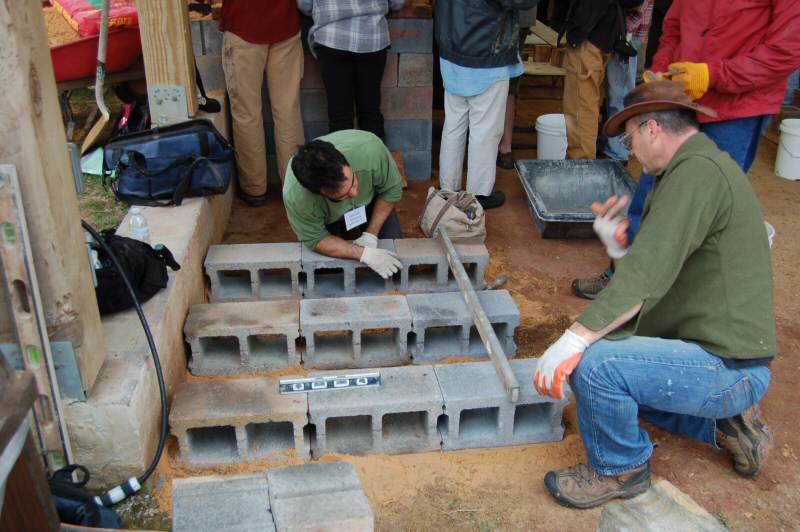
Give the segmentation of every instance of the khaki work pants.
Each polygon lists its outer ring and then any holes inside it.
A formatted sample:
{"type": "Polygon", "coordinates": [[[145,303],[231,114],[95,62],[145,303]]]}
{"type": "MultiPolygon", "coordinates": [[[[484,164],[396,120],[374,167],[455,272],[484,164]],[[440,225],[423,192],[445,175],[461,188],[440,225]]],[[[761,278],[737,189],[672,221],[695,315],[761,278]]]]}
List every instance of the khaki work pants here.
{"type": "Polygon", "coordinates": [[[587,40],[576,48],[567,47],[565,55],[565,71],[563,106],[566,121],[568,144],[567,159],[595,159],[598,128],[598,124],[603,96],[603,84],[606,66],[609,56],[587,40]]]}
{"type": "Polygon", "coordinates": [[[267,186],[267,166],[266,143],[262,114],[262,84],[265,73],[268,88],[273,120],[279,175],[282,183],[289,160],[305,142],[300,107],[300,84],[304,68],[304,53],[299,35],[275,44],[251,44],[231,32],[225,32],[223,39],[223,67],[231,106],[233,129],[240,188],[246,194],[256,196],[265,194],[267,186]]]}

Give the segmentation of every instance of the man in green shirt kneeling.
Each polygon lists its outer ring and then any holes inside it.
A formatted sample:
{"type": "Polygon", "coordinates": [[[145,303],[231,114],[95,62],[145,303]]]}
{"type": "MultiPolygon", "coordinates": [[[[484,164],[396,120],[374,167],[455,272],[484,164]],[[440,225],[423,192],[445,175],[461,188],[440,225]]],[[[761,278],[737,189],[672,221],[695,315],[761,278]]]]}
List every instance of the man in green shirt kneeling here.
{"type": "Polygon", "coordinates": [[[771,265],[767,235],[757,199],[742,169],[698,129],[697,112],[713,116],[715,112],[689,100],[680,83],[665,81],[641,85],[626,95],[624,109],[609,119],[604,128],[608,137],[621,134],[647,172],[655,176],[655,186],[646,201],[640,229],[632,246],[626,240],[627,219],[620,214],[628,199],[613,197],[592,206],[596,219],[594,228],[617,267],[611,282],[539,360],[533,381],[540,393],[562,398],[567,377],[576,398],[579,428],[590,463],[547,473],[544,480],[549,491],[561,504],[578,508],[592,508],[614,498],[630,498],[650,487],[650,459],[654,448],[647,433],[639,424],[639,416],[667,430],[722,448],[731,454],[735,471],[746,478],[758,475],[773,441],[770,431],[760,418],[757,406],[770,384],[770,362],[777,352],[771,265]]]}
{"type": "Polygon", "coordinates": [[[398,217],[393,206],[402,198],[402,180],[394,159],[382,141],[372,133],[356,130],[343,130],[315,139],[301,148],[289,163],[283,188],[283,197],[290,225],[300,241],[310,249],[328,256],[362,261],[385,279],[400,270],[401,263],[394,253],[378,247],[378,238],[395,239],[403,238],[398,217]]]}

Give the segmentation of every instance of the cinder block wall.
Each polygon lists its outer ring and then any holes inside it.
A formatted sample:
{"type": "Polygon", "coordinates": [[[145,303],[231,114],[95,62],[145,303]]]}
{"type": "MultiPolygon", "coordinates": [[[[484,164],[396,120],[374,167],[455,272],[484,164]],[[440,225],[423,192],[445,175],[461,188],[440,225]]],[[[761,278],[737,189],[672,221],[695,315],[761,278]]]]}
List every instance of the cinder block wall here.
{"type": "MultiPolygon", "coordinates": [[[[433,54],[433,23],[430,6],[415,4],[391,15],[389,22],[391,42],[382,85],[382,108],[385,120],[386,142],[390,150],[402,152],[408,180],[425,180],[431,177],[433,54]]],[[[311,139],[328,133],[327,102],[318,64],[308,50],[307,34],[312,22],[305,16],[302,20],[302,37],[305,53],[304,77],[301,86],[301,106],[306,138],[311,139]]],[[[221,64],[222,34],[218,28],[218,21],[197,20],[192,22],[192,37],[197,62],[207,90],[225,88],[225,82],[221,64]]],[[[270,181],[278,182],[273,129],[274,124],[270,108],[268,91],[263,86],[263,111],[270,181]]]]}

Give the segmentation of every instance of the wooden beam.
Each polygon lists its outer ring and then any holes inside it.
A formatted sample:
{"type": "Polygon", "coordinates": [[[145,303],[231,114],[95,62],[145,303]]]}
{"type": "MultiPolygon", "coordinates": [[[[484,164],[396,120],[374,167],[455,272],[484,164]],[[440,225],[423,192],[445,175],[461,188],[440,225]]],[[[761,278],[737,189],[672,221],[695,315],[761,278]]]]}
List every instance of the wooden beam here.
{"type": "MultiPolygon", "coordinates": [[[[90,268],[82,231],[76,193],[61,115],[42,8],[40,0],[0,0],[0,131],[0,162],[16,165],[30,233],[32,251],[50,339],[71,341],[74,345],[84,388],[90,390],[106,357],[106,345],[97,305],[90,268]]],[[[7,311],[0,301],[1,327],[8,327],[7,311]]]]}
{"type": "MultiPolygon", "coordinates": [[[[195,61],[191,38],[191,28],[188,13],[188,3],[184,0],[139,0],[137,4],[141,39],[146,76],[148,87],[159,86],[180,86],[186,89],[188,117],[194,117],[198,109],[195,66],[195,61]]],[[[156,106],[151,100],[150,106],[153,110],[156,106]]]]}

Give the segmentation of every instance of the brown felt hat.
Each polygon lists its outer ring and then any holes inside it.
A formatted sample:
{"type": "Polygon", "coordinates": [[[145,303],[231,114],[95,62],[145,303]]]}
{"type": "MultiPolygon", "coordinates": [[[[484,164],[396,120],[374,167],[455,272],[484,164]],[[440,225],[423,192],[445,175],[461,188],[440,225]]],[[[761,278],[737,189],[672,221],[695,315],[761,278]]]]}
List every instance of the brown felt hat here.
{"type": "Polygon", "coordinates": [[[604,126],[604,132],[607,137],[617,136],[624,132],[625,123],[630,118],[644,113],[674,109],[687,109],[713,117],[718,116],[713,109],[698,104],[690,99],[684,91],[684,86],[682,82],[664,80],[641,84],[629,92],[624,99],[624,108],[608,119],[604,126]]]}

